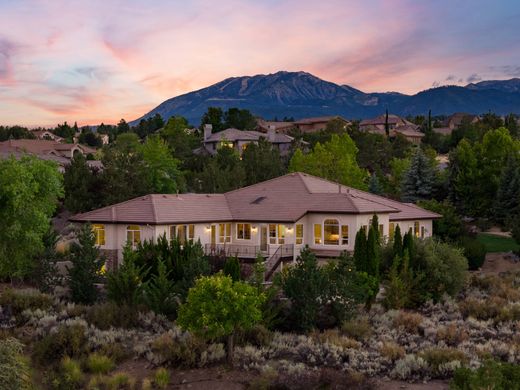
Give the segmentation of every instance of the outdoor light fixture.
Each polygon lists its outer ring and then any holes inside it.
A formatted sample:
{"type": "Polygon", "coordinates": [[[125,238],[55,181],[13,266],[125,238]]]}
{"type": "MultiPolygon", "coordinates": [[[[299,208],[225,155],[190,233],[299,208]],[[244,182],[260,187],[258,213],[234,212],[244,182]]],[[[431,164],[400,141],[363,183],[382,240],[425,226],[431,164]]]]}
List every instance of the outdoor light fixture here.
{"type": "Polygon", "coordinates": [[[212,226],[208,225],[205,227],[206,231],[207,232],[211,231],[211,227],[212,226]]]}
{"type": "Polygon", "coordinates": [[[254,233],[256,233],[258,229],[257,226],[252,226],[251,231],[254,233]]]}

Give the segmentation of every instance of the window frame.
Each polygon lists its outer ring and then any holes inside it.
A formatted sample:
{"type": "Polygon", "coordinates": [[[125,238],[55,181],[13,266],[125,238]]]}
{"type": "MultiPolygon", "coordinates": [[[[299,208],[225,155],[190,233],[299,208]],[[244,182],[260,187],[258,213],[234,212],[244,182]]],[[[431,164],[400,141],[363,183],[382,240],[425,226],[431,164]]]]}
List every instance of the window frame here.
{"type": "Polygon", "coordinates": [[[218,237],[219,243],[230,243],[231,241],[231,223],[219,223],[218,226],[218,237]]]}
{"type": "Polygon", "coordinates": [[[329,218],[324,220],[323,225],[323,245],[338,246],[340,243],[340,224],[338,219],[333,218],[329,218]],[[327,240],[327,231],[328,227],[330,229],[334,229],[333,231],[329,232],[329,236],[334,236],[334,235],[338,238],[335,240],[327,240]]]}
{"type": "Polygon", "coordinates": [[[295,244],[297,245],[301,245],[303,244],[304,234],[304,225],[302,224],[296,224],[295,227],[295,244]]]}
{"type": "Polygon", "coordinates": [[[95,245],[98,246],[102,246],[106,245],[106,232],[105,225],[103,224],[93,224],[92,226],[92,230],[94,234],[95,238],[95,245]]]}
{"type": "Polygon", "coordinates": [[[420,232],[420,222],[418,221],[414,221],[413,232],[414,236],[417,238],[419,238],[420,232]]]}
{"type": "Polygon", "coordinates": [[[349,225],[340,225],[340,235],[341,245],[349,245],[349,225]],[[346,228],[346,236],[345,233],[344,228],[346,228]]]}
{"type": "Polygon", "coordinates": [[[127,225],[126,231],[127,235],[127,245],[130,241],[132,248],[136,248],[139,243],[141,243],[141,229],[139,225],[127,225]]]}
{"type": "Polygon", "coordinates": [[[389,239],[392,240],[393,240],[395,233],[396,224],[393,222],[389,222],[389,239]]]}
{"type": "Polygon", "coordinates": [[[239,240],[251,240],[252,234],[252,227],[251,223],[237,223],[236,226],[236,239],[239,240]],[[242,233],[242,237],[239,236],[240,233],[242,233]],[[242,224],[242,230],[240,227],[242,224]],[[250,227],[247,230],[246,227],[250,227]],[[245,233],[249,232],[248,233],[248,234],[245,233]]]}
{"type": "Polygon", "coordinates": [[[274,245],[279,244],[277,245],[281,245],[285,244],[286,233],[287,229],[285,225],[283,224],[269,224],[268,226],[268,230],[269,244],[274,245]]]}
{"type": "Polygon", "coordinates": [[[323,231],[322,224],[314,224],[313,228],[313,232],[314,244],[317,245],[322,245],[323,239],[323,231]],[[317,227],[319,230],[318,235],[316,234],[317,232],[317,227]]]}

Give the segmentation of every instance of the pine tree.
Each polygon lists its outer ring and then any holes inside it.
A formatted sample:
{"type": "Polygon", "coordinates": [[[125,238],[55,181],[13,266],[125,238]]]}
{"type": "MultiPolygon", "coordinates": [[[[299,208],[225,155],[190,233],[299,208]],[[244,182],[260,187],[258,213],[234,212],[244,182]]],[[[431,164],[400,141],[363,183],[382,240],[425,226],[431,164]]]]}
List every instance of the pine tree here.
{"type": "Polygon", "coordinates": [[[378,218],[376,214],[374,214],[371,221],[371,229],[375,230],[374,231],[377,245],[380,245],[381,243],[381,234],[379,228],[379,222],[378,218]]]}
{"type": "Polygon", "coordinates": [[[431,198],[435,180],[435,172],[430,162],[421,149],[418,149],[412,159],[410,167],[404,176],[402,187],[402,197],[404,202],[415,202],[419,200],[426,200],[431,198]]]}
{"type": "Polygon", "coordinates": [[[403,257],[408,255],[410,267],[413,271],[417,269],[416,258],[415,239],[411,228],[405,235],[403,239],[403,257]]]}
{"type": "Polygon", "coordinates": [[[505,224],[512,214],[520,213],[520,165],[519,161],[515,156],[511,155],[508,159],[506,165],[503,170],[501,176],[494,207],[494,215],[496,220],[501,224],[505,224]]]}
{"type": "Polygon", "coordinates": [[[379,232],[372,226],[369,231],[367,242],[367,261],[368,268],[367,270],[369,275],[374,276],[377,280],[379,277],[380,255],[379,232]]]}
{"type": "Polygon", "coordinates": [[[355,266],[358,271],[363,272],[368,272],[367,249],[367,238],[366,231],[364,227],[363,227],[357,232],[355,240],[354,257],[355,266]]]}
{"type": "Polygon", "coordinates": [[[378,195],[382,194],[382,188],[380,182],[376,173],[374,171],[371,176],[369,182],[369,192],[378,195]]]}
{"type": "Polygon", "coordinates": [[[393,254],[395,258],[395,256],[402,257],[403,255],[403,239],[401,234],[401,230],[398,224],[395,228],[393,240],[393,254]]]}
{"type": "Polygon", "coordinates": [[[390,133],[389,130],[389,120],[388,109],[386,109],[385,114],[385,132],[387,137],[389,137],[390,133]]]}

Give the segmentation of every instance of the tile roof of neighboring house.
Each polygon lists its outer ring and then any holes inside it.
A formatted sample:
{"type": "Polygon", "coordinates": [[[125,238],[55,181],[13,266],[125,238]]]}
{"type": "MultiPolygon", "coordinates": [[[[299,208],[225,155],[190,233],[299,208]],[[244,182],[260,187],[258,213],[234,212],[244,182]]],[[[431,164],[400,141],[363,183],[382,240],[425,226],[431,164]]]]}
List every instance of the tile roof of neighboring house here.
{"type": "Polygon", "coordinates": [[[401,134],[407,137],[412,137],[421,138],[425,136],[425,134],[419,131],[417,131],[418,126],[414,125],[401,125],[403,126],[399,126],[394,129],[394,132],[397,133],[401,134]]]}
{"type": "Polygon", "coordinates": [[[153,224],[163,224],[228,221],[295,222],[307,213],[356,214],[389,213],[392,220],[439,218],[439,215],[410,204],[406,204],[341,185],[327,180],[303,173],[293,173],[223,194],[148,195],[111,206],[74,216],[71,220],[76,221],[153,224]]]}
{"type": "Polygon", "coordinates": [[[317,123],[328,122],[331,120],[339,118],[340,119],[346,122],[348,122],[347,120],[340,116],[322,116],[324,117],[304,118],[294,122],[296,124],[310,124],[317,123]]]}
{"type": "MultiPolygon", "coordinates": [[[[384,125],[386,122],[386,115],[384,114],[378,116],[374,118],[362,120],[360,123],[360,126],[373,125],[384,125]]],[[[405,119],[393,114],[389,114],[388,117],[388,123],[391,124],[399,124],[403,125],[408,124],[410,125],[413,124],[405,119]]]]}
{"type": "Polygon", "coordinates": [[[444,121],[444,125],[448,127],[452,127],[452,128],[460,126],[460,125],[464,119],[466,119],[471,123],[472,123],[478,120],[478,116],[477,115],[460,112],[451,115],[444,121]]]}
{"type": "Polygon", "coordinates": [[[258,119],[257,122],[258,128],[264,131],[265,133],[269,128],[269,126],[274,126],[275,130],[278,131],[286,130],[290,129],[294,127],[294,122],[276,121],[267,121],[262,119],[258,119]]]}
{"type": "MultiPolygon", "coordinates": [[[[256,131],[240,130],[233,128],[229,128],[218,133],[213,133],[203,142],[208,143],[224,141],[257,141],[261,138],[266,138],[267,140],[268,134],[256,131]]],[[[290,143],[293,141],[293,137],[291,137],[285,134],[275,133],[272,143],[290,143]]]]}
{"type": "Polygon", "coordinates": [[[50,140],[30,139],[20,139],[14,140],[7,140],[9,141],[0,142],[0,151],[7,152],[24,152],[38,155],[55,153],[60,155],[64,152],[69,152],[76,148],[80,149],[85,153],[95,153],[95,149],[83,145],[62,143],[50,140]]]}

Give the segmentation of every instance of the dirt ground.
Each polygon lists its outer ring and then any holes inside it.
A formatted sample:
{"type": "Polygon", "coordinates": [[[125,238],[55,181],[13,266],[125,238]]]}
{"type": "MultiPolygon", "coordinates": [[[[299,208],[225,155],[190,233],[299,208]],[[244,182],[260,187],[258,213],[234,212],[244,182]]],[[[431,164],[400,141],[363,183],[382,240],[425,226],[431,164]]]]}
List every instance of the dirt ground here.
{"type": "Polygon", "coordinates": [[[503,272],[514,271],[520,271],[520,262],[514,262],[511,257],[510,253],[489,253],[486,255],[486,259],[482,267],[480,272],[491,274],[498,274],[503,272]]]}

